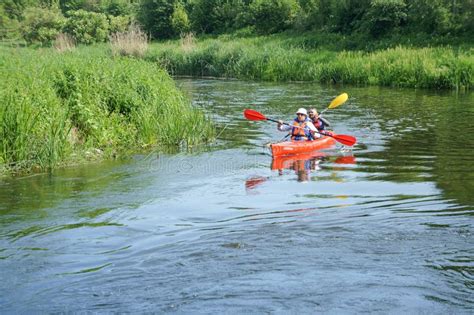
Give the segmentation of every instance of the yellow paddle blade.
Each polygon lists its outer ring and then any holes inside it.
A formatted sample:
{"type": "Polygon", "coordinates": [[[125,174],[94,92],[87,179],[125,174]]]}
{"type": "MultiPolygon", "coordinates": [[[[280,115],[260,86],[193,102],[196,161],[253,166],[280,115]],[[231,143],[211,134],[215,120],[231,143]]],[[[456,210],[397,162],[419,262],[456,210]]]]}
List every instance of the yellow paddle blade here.
{"type": "Polygon", "coordinates": [[[341,105],[346,102],[348,98],[348,94],[346,93],[342,93],[333,100],[328,107],[328,109],[332,109],[337,107],[341,105]]]}

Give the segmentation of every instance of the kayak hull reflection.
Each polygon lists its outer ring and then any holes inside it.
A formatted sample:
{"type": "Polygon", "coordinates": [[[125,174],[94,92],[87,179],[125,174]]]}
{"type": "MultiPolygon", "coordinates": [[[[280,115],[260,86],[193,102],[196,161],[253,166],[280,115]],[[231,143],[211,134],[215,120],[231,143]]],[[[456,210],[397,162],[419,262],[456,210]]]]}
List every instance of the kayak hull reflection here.
{"type": "Polygon", "coordinates": [[[313,151],[318,150],[329,148],[335,145],[336,141],[331,137],[324,136],[315,140],[309,141],[290,141],[275,143],[271,145],[272,156],[283,156],[296,154],[303,153],[308,153],[313,151]]]}

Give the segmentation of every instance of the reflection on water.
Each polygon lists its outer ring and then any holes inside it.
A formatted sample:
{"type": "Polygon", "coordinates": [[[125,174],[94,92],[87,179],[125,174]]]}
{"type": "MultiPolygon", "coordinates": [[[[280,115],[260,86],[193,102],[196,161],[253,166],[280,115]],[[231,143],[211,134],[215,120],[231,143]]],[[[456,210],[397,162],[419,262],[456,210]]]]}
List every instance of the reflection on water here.
{"type": "Polygon", "coordinates": [[[364,312],[387,313],[469,313],[473,310],[474,275],[473,200],[474,176],[473,93],[459,94],[412,90],[323,86],[312,84],[251,83],[237,81],[184,79],[178,81],[197,107],[201,107],[219,123],[220,137],[213,148],[178,154],[152,153],[122,161],[114,161],[21,178],[1,179],[0,184],[0,268],[3,272],[0,288],[0,308],[6,313],[124,312],[233,313],[280,313],[303,312],[360,313],[364,312]],[[343,91],[349,94],[349,102],[325,113],[338,133],[356,136],[359,142],[351,151],[339,145],[328,150],[272,160],[265,143],[282,138],[273,123],[244,120],[242,109],[252,108],[278,119],[289,119],[299,107],[316,107],[321,110],[343,91]]]}
{"type": "Polygon", "coordinates": [[[311,175],[322,169],[326,163],[327,164],[336,171],[340,171],[343,169],[334,165],[335,164],[343,164],[348,165],[356,163],[356,160],[352,153],[343,148],[341,151],[336,154],[335,152],[319,151],[283,156],[277,156],[272,158],[271,167],[272,170],[277,170],[280,176],[284,174],[284,169],[292,170],[297,176],[297,182],[305,182],[311,180],[311,175]]]}

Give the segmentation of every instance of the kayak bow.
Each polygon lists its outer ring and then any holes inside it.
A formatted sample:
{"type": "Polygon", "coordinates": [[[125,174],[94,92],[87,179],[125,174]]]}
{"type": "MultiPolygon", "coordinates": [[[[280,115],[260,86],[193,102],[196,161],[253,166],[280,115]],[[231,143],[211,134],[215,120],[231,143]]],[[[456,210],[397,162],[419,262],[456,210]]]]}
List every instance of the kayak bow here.
{"type": "Polygon", "coordinates": [[[282,156],[296,154],[301,153],[305,153],[317,150],[328,148],[334,146],[336,142],[333,138],[325,136],[314,140],[308,141],[290,141],[275,143],[270,145],[272,153],[272,156],[282,156]]]}

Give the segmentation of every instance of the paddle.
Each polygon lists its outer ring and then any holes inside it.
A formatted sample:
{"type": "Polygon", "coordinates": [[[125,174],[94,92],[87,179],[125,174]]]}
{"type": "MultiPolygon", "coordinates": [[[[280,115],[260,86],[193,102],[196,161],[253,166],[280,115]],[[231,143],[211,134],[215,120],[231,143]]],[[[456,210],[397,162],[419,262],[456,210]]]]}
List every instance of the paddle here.
{"type": "MultiPolygon", "coordinates": [[[[318,132],[319,134],[331,137],[335,139],[337,141],[345,145],[349,146],[353,146],[356,142],[357,141],[355,137],[348,135],[341,135],[331,134],[323,132],[318,132]]],[[[248,109],[244,110],[244,115],[246,119],[256,121],[266,120],[278,123],[281,123],[277,120],[268,118],[259,112],[251,109],[248,109]]],[[[287,123],[282,122],[284,123],[283,124],[288,126],[293,127],[304,129],[304,128],[297,126],[293,126],[287,123]]]]}
{"type": "MultiPolygon", "coordinates": [[[[346,93],[342,93],[334,99],[333,100],[326,109],[325,109],[318,115],[319,119],[321,119],[325,125],[325,126],[330,127],[331,125],[331,123],[326,119],[322,117],[322,114],[329,109],[332,109],[337,107],[341,105],[346,102],[348,98],[348,94],[346,93]]],[[[289,135],[290,134],[286,135],[279,141],[282,141],[288,137],[289,135]]]]}
{"type": "Polygon", "coordinates": [[[348,98],[348,94],[346,93],[342,93],[332,101],[326,109],[325,109],[318,115],[320,120],[321,119],[324,123],[325,125],[329,127],[331,125],[329,121],[321,116],[321,115],[329,109],[332,109],[337,107],[341,105],[346,102],[348,98]]]}
{"type": "Polygon", "coordinates": [[[337,107],[341,105],[346,102],[348,98],[348,94],[346,93],[342,93],[331,102],[327,108],[322,111],[319,115],[321,115],[329,109],[332,109],[337,107]]]}

